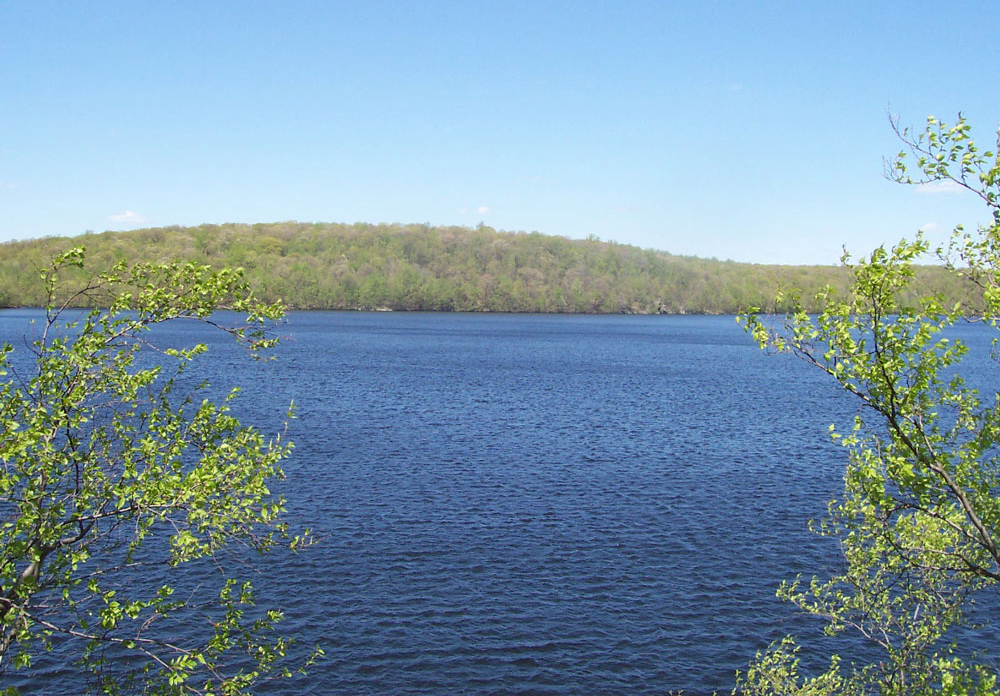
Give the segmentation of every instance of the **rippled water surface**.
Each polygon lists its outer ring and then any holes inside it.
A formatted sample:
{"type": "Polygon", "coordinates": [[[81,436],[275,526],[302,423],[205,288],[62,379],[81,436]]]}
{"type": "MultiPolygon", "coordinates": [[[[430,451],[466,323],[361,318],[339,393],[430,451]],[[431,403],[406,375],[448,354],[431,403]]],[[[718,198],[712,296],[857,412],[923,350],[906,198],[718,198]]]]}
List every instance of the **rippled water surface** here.
{"type": "MultiPolygon", "coordinates": [[[[826,425],[850,417],[856,407],[816,372],[789,358],[763,356],[729,317],[600,317],[425,314],[291,313],[275,361],[258,367],[210,335],[214,347],[202,365],[214,385],[245,384],[237,411],[247,419],[274,429],[292,398],[299,416],[289,427],[296,445],[283,489],[293,524],[312,527],[321,541],[300,556],[276,556],[258,582],[262,604],[272,593],[289,616],[286,625],[303,645],[322,644],[327,656],[293,691],[321,694],[658,694],[681,689],[697,694],[731,690],[735,674],[758,649],[787,632],[814,633],[818,627],[773,597],[782,578],[833,570],[838,557],[805,529],[842,482],[843,456],[826,438],[826,425]]],[[[4,336],[23,330],[24,311],[0,314],[4,336]]]]}

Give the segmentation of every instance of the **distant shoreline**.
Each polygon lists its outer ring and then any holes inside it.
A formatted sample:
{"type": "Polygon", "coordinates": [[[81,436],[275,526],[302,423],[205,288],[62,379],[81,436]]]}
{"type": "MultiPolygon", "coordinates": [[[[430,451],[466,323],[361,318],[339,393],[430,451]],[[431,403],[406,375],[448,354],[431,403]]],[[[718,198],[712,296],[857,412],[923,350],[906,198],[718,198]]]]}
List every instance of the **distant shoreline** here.
{"type": "MultiPolygon", "coordinates": [[[[0,306],[32,306],[46,301],[38,270],[47,267],[53,256],[77,245],[86,247],[87,268],[60,271],[67,291],[93,274],[118,262],[187,262],[219,268],[241,268],[261,301],[283,300],[289,308],[346,311],[429,311],[504,313],[662,315],[728,315],[754,308],[770,313],[785,313],[796,308],[791,297],[796,291],[806,312],[819,307],[812,299],[826,285],[846,293],[851,276],[845,267],[762,265],[683,256],[591,238],[583,241],[533,233],[497,231],[489,227],[437,227],[425,225],[309,223],[283,222],[250,225],[236,224],[168,227],[0,243],[0,306]]],[[[914,293],[939,293],[950,303],[966,297],[962,281],[941,266],[918,267],[914,293]]]]}

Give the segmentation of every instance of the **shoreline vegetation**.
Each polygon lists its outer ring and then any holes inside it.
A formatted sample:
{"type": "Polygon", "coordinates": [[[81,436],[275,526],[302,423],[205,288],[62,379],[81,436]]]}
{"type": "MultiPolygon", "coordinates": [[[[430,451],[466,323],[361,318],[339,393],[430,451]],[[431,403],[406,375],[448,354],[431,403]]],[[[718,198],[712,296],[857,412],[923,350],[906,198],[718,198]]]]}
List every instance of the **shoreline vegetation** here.
{"type": "MultiPolygon", "coordinates": [[[[161,263],[175,261],[243,269],[253,291],[263,302],[283,301],[288,309],[616,314],[736,314],[756,306],[766,313],[783,313],[794,308],[790,299],[774,299],[797,287],[805,310],[815,311],[813,296],[826,284],[845,294],[851,282],[846,267],[765,265],[683,256],[597,239],[576,240],[532,232],[505,232],[482,225],[475,228],[418,224],[318,223],[281,222],[273,223],[157,227],[124,232],[87,233],[73,237],[51,237],[0,244],[0,307],[37,306],[44,301],[44,287],[39,275],[54,255],[84,245],[92,267],[109,267],[117,261],[161,263]]],[[[919,266],[913,292],[917,295],[940,294],[948,304],[967,299],[962,280],[942,266],[919,266]]]]}

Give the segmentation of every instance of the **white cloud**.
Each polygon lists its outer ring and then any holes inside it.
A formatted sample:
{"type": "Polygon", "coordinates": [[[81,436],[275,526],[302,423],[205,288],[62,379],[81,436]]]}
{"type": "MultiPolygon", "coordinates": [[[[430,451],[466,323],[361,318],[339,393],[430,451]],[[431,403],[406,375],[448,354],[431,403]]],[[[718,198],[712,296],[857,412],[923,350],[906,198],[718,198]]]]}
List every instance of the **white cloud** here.
{"type": "Polygon", "coordinates": [[[949,180],[944,180],[940,181],[930,182],[918,185],[916,189],[918,193],[927,194],[952,193],[958,193],[964,190],[960,185],[953,181],[949,180]]]}
{"type": "Polygon", "coordinates": [[[932,233],[942,228],[941,227],[940,224],[936,222],[927,222],[918,229],[923,232],[932,233]]]}
{"type": "Polygon", "coordinates": [[[479,214],[480,215],[484,215],[490,212],[490,207],[481,205],[473,208],[466,207],[462,207],[458,208],[458,212],[463,215],[471,213],[479,214]]]}
{"type": "Polygon", "coordinates": [[[115,222],[121,222],[129,224],[142,224],[148,222],[147,218],[130,210],[125,210],[123,212],[109,216],[109,220],[115,222]]]}
{"type": "Polygon", "coordinates": [[[16,183],[10,182],[0,182],[0,190],[12,190],[18,187],[16,183]]]}

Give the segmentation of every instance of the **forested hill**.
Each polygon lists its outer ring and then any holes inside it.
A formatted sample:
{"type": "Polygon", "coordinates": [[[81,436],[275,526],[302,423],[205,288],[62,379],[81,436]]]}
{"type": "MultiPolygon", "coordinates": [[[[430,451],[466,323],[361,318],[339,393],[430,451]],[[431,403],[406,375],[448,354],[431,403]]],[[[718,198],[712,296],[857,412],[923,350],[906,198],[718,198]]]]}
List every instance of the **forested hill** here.
{"type": "MultiPolygon", "coordinates": [[[[771,266],[683,257],[595,239],[575,240],[538,234],[499,232],[487,227],[431,227],[426,225],[320,224],[288,222],[268,224],[233,224],[159,228],[13,242],[0,245],[0,306],[32,306],[44,302],[38,272],[56,252],[78,244],[86,247],[89,269],[104,269],[118,259],[155,261],[186,260],[221,267],[243,267],[260,297],[266,300],[282,299],[290,308],[601,313],[734,313],[753,305],[773,311],[776,292],[798,287],[806,299],[824,284],[846,285],[845,269],[829,266],[771,266]]],[[[947,279],[941,269],[923,269],[921,286],[942,288],[947,279]]]]}

